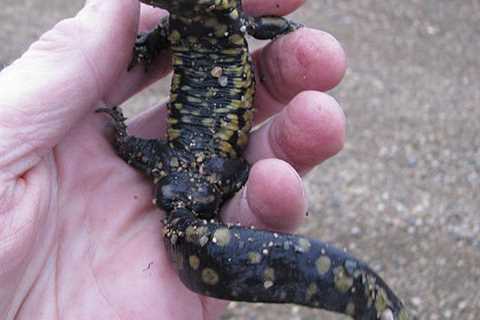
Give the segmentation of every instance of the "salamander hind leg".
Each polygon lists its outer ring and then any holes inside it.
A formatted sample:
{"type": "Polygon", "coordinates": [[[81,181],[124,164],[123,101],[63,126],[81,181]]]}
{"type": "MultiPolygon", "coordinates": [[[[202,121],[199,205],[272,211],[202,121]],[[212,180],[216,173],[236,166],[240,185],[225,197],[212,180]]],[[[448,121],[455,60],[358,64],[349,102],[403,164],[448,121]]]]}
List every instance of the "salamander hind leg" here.
{"type": "Polygon", "coordinates": [[[239,158],[232,159],[223,157],[213,157],[208,161],[207,161],[204,167],[204,171],[208,174],[220,177],[220,183],[222,186],[223,192],[223,198],[227,199],[233,196],[236,192],[240,190],[246,182],[248,178],[250,167],[249,163],[245,159],[239,158]]]}
{"type": "Polygon", "coordinates": [[[113,123],[112,122],[115,134],[113,145],[117,153],[121,158],[132,166],[142,171],[146,174],[153,177],[158,177],[162,175],[162,164],[168,153],[168,148],[165,142],[154,139],[145,139],[128,135],[127,131],[127,127],[125,123],[126,118],[118,107],[111,108],[100,108],[95,111],[98,113],[106,113],[111,116],[113,123]]]}
{"type": "Polygon", "coordinates": [[[221,224],[192,218],[192,215],[179,213],[171,216],[165,230],[166,239],[181,278],[185,285],[195,292],[221,299],[239,301],[277,303],[294,303],[345,314],[357,320],[406,320],[413,319],[407,313],[402,303],[380,277],[365,264],[354,257],[323,242],[302,237],[221,224]]]}

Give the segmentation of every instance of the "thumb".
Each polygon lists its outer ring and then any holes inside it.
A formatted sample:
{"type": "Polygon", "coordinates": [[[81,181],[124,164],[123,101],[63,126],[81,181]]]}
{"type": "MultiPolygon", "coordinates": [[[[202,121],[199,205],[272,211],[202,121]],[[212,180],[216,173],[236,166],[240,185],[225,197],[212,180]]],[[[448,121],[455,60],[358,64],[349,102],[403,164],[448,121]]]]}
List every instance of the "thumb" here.
{"type": "Polygon", "coordinates": [[[67,132],[74,125],[101,100],[127,64],[131,54],[131,49],[137,29],[139,9],[138,0],[89,0],[77,16],[62,21],[33,44],[22,57],[0,72],[0,178],[10,179],[20,175],[34,166],[46,152],[56,145],[67,132]]]}

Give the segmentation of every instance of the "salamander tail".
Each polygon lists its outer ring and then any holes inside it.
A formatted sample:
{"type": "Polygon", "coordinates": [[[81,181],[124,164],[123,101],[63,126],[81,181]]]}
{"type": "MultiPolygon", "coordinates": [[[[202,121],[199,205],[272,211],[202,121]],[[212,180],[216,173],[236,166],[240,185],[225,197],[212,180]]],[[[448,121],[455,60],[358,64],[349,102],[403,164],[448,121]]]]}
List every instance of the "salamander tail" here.
{"type": "Polygon", "coordinates": [[[183,283],[192,290],[201,294],[221,299],[239,301],[277,303],[293,303],[323,309],[348,315],[357,320],[409,320],[413,319],[408,313],[400,300],[378,275],[364,263],[343,251],[323,242],[289,234],[276,233],[237,226],[226,225],[212,221],[196,219],[190,214],[176,214],[165,226],[165,236],[183,283]]]}

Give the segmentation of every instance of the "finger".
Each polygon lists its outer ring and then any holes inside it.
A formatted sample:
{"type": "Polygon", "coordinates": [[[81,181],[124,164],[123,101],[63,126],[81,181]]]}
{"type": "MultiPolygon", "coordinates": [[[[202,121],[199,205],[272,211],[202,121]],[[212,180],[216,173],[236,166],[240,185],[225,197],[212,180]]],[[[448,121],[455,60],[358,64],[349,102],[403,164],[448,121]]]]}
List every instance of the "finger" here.
{"type": "Polygon", "coordinates": [[[272,15],[279,16],[283,16],[291,13],[294,11],[304,3],[304,0],[243,0],[242,5],[246,13],[255,16],[272,15]]]}
{"type": "Polygon", "coordinates": [[[0,147],[0,167],[17,175],[34,166],[45,152],[57,144],[70,128],[80,121],[86,112],[90,111],[104,95],[122,72],[130,57],[130,49],[136,32],[139,6],[137,0],[92,0],[87,3],[77,16],[61,22],[35,42],[24,55],[0,73],[0,86],[2,90],[0,96],[0,133],[2,140],[0,147]]]}
{"type": "Polygon", "coordinates": [[[276,158],[284,160],[291,164],[301,174],[305,173],[314,166],[334,155],[342,149],[345,137],[345,116],[337,102],[329,95],[314,91],[306,91],[296,96],[285,109],[259,129],[253,132],[246,153],[246,158],[251,164],[263,159],[276,158]]]}
{"type": "Polygon", "coordinates": [[[275,159],[268,159],[256,163],[252,168],[246,186],[239,192],[223,207],[222,211],[223,221],[245,225],[252,225],[259,228],[285,232],[292,231],[301,223],[307,210],[307,204],[303,187],[302,181],[294,169],[287,163],[283,161],[275,159]]]}
{"type": "Polygon", "coordinates": [[[261,122],[274,113],[280,111],[286,103],[299,93],[306,90],[326,91],[336,86],[342,79],[346,69],[346,60],[344,51],[336,39],[329,34],[318,30],[303,28],[279,38],[272,42],[264,48],[259,50],[254,53],[257,83],[256,90],[255,105],[258,111],[256,115],[256,121],[261,122]]]}

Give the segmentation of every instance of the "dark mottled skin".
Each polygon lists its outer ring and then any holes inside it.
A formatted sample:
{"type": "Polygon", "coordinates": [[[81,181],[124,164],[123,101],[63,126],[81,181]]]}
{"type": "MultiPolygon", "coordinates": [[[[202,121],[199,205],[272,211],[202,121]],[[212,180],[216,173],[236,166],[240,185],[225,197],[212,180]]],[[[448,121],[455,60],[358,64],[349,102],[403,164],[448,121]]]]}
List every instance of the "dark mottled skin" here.
{"type": "Polygon", "coordinates": [[[280,17],[251,18],[244,14],[239,0],[151,0],[143,2],[169,10],[170,14],[153,32],[139,36],[134,50],[135,54],[130,68],[139,63],[148,66],[159,51],[168,48],[172,50],[174,71],[169,106],[167,141],[143,139],[127,135],[123,114],[116,108],[98,110],[109,113],[113,118],[116,135],[115,149],[123,159],[152,178],[156,188],[154,203],[166,212],[164,232],[167,246],[176,264],[180,278],[191,290],[209,296],[228,300],[300,304],[346,314],[355,319],[370,320],[402,320],[411,319],[402,303],[380,277],[365,264],[354,257],[323,242],[289,234],[280,234],[237,226],[225,225],[219,219],[219,211],[223,203],[243,186],[248,176],[249,165],[242,157],[253,121],[254,74],[245,37],[247,33],[259,39],[270,39],[295,30],[301,26],[280,17]]]}

